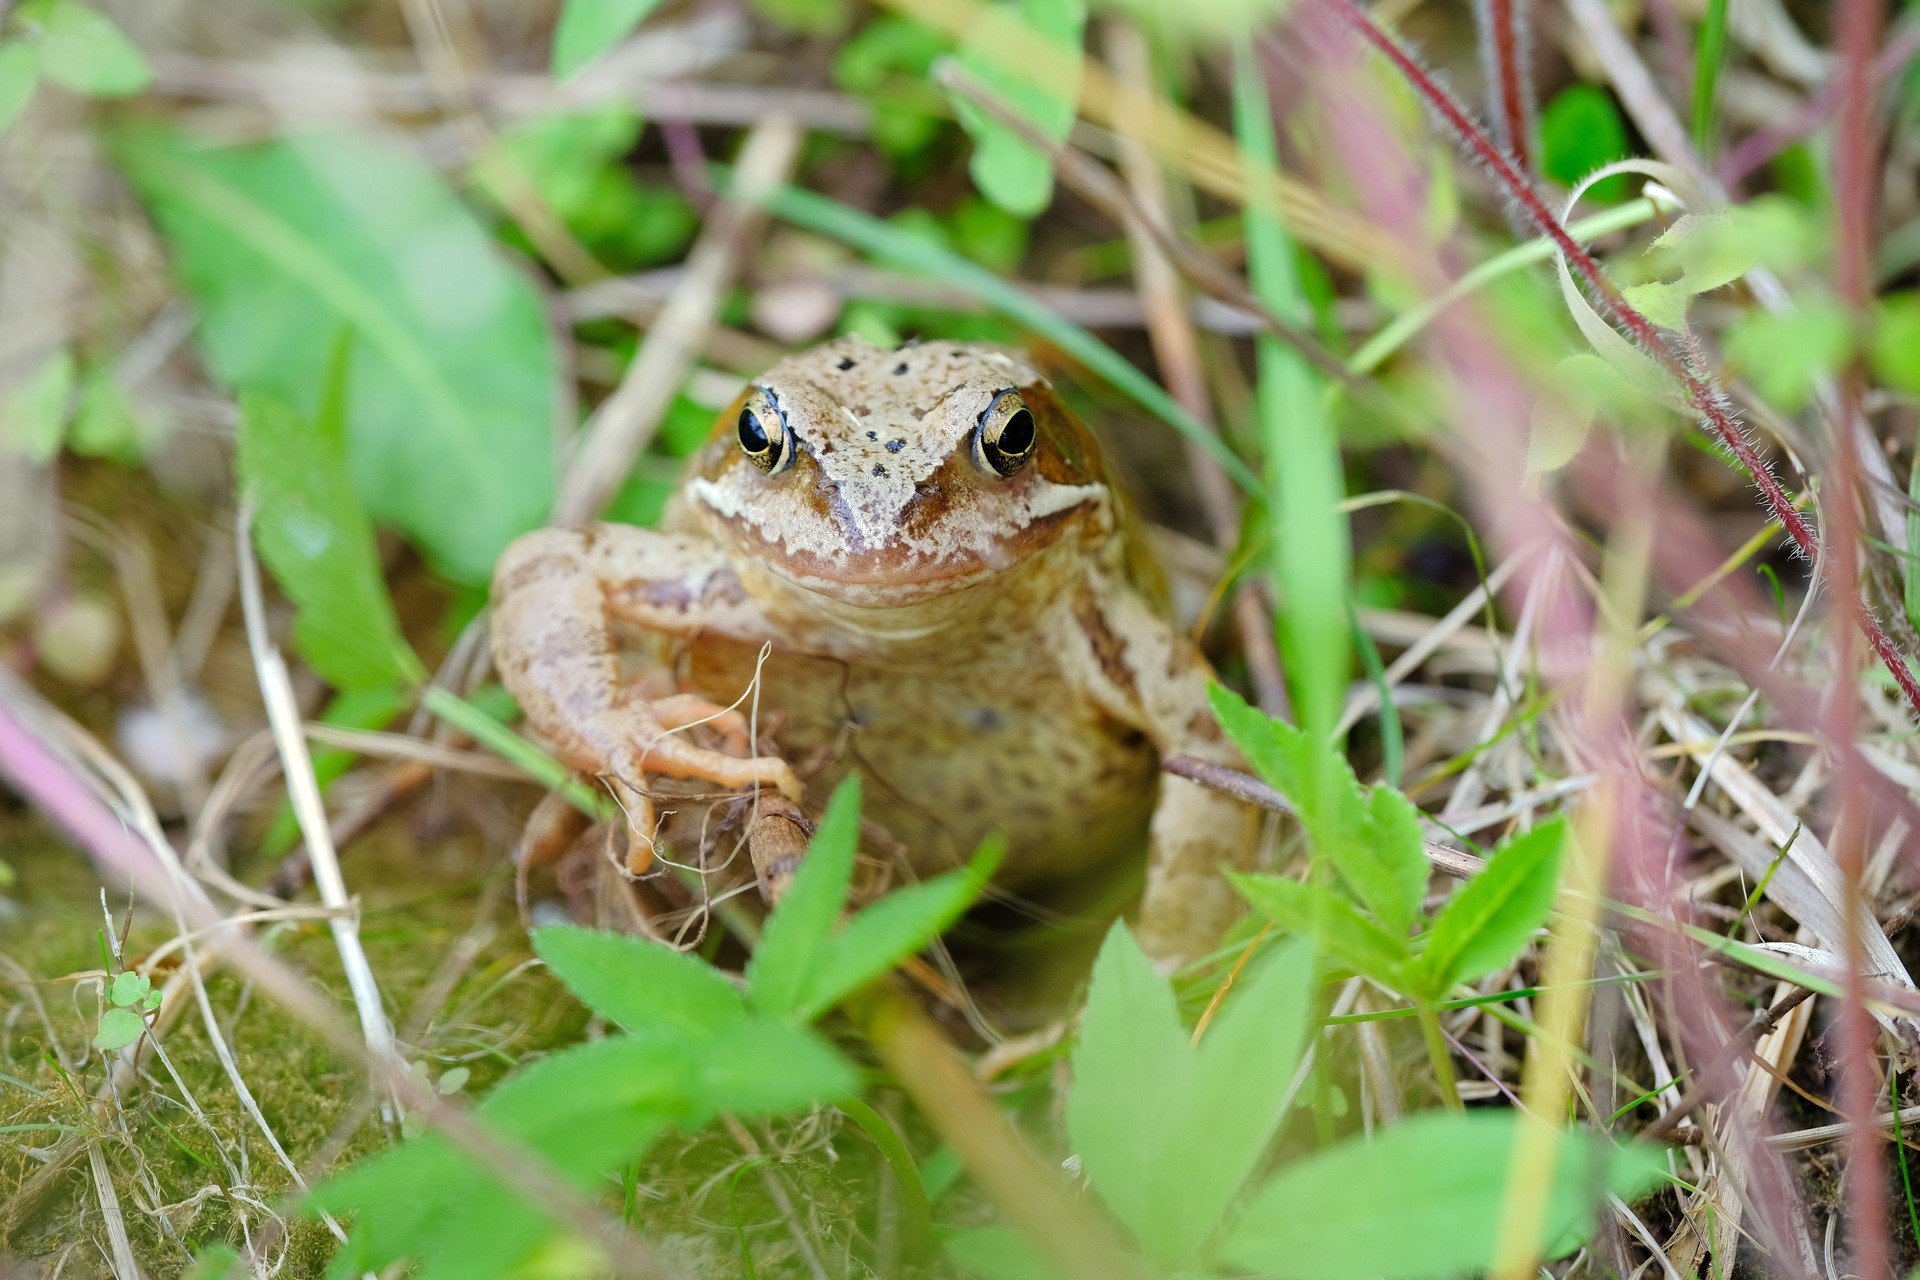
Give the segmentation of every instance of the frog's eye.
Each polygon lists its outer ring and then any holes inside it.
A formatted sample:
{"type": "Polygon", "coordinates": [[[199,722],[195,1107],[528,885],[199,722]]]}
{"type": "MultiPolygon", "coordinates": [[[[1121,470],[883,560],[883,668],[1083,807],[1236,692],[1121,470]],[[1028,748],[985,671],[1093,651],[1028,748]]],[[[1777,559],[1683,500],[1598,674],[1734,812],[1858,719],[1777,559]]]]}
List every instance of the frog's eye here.
{"type": "Polygon", "coordinates": [[[788,428],[771,395],[762,389],[760,403],[747,405],[741,409],[737,422],[737,437],[740,448],[750,462],[765,473],[774,474],[785,469],[792,462],[793,450],[788,428]]]}
{"type": "Polygon", "coordinates": [[[1017,391],[1009,389],[999,392],[979,418],[974,440],[975,460],[980,469],[1004,477],[1013,475],[1029,461],[1037,443],[1037,428],[1032,414],[1017,391]]]}

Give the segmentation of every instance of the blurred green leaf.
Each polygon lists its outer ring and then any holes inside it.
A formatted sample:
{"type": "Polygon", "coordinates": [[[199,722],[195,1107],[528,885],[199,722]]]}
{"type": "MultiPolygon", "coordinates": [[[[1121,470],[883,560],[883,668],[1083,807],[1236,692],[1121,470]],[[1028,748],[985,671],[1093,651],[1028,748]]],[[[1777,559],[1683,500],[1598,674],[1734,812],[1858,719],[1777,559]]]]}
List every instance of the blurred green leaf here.
{"type": "Polygon", "coordinates": [[[1158,974],[1123,923],[1114,924],[1095,964],[1080,1039],[1073,1056],[1074,1086],[1067,1105],[1068,1135],[1095,1190],[1158,1263],[1177,1268],[1206,1242],[1276,1131],[1305,1039],[1316,974],[1310,946],[1294,943],[1271,950],[1235,985],[1221,1012],[1195,1045],[1179,1021],[1171,985],[1158,974]]]}
{"type": "Polygon", "coordinates": [[[873,114],[874,142],[881,150],[896,158],[918,154],[938,136],[942,123],[943,96],[930,83],[933,63],[952,46],[939,31],[904,16],[881,14],[844,42],[835,56],[832,72],[835,85],[864,99],[873,114]]]}
{"type": "Polygon", "coordinates": [[[850,16],[846,0],[749,0],[753,8],[765,18],[779,26],[807,34],[827,36],[836,35],[846,28],[850,16]]]}
{"type": "Polygon", "coordinates": [[[1508,842],[1490,859],[1485,870],[1467,881],[1440,912],[1419,959],[1428,999],[1442,999],[1454,986],[1494,973],[1509,965],[1548,917],[1557,891],[1559,870],[1568,835],[1567,822],[1556,818],[1508,842]]]}
{"type": "MultiPolygon", "coordinates": [[[[1630,154],[1626,125],[1610,93],[1591,84],[1576,83],[1560,91],[1547,103],[1540,116],[1543,173],[1570,188],[1598,168],[1630,154]]],[[[1608,204],[1627,198],[1632,188],[1626,175],[1617,175],[1594,185],[1587,193],[1587,198],[1608,204]]]]}
{"type": "Polygon", "coordinates": [[[551,58],[552,73],[556,79],[567,79],[604,54],[628,35],[658,6],[660,0],[567,0],[555,29],[551,58]]]}
{"type": "Polygon", "coordinates": [[[1853,323],[1848,313],[1835,304],[1807,299],[1786,313],[1756,310],[1745,313],[1726,332],[1724,342],[1729,368],[1747,379],[1767,402],[1779,411],[1791,413],[1807,405],[1820,378],[1838,373],[1854,351],[1853,323]]]}
{"type": "Polygon", "coordinates": [[[197,1248],[191,1265],[181,1280],[222,1280],[230,1275],[246,1274],[241,1266],[239,1254],[230,1246],[223,1244],[215,1244],[197,1248]]]}
{"type": "Polygon", "coordinates": [[[936,1229],[941,1251],[956,1266],[985,1280],[1057,1280],[1058,1275],[1019,1232],[1006,1228],[990,1227],[969,1229],[942,1227],[936,1229]]]}
{"type": "MultiPolygon", "coordinates": [[[[1261,1188],[1228,1235],[1219,1255],[1229,1266],[1282,1280],[1350,1280],[1361,1275],[1386,1280],[1442,1280],[1483,1270],[1491,1264],[1520,1117],[1508,1110],[1464,1113],[1428,1113],[1408,1119],[1370,1138],[1356,1137],[1288,1164],[1261,1188]]],[[[1561,1135],[1558,1162],[1539,1236],[1559,1254],[1569,1252],[1592,1231],[1594,1203],[1604,1191],[1632,1199],[1654,1186],[1667,1159],[1661,1150],[1640,1145],[1620,1149],[1601,1137],[1577,1131],[1561,1135]]]]}
{"type": "Polygon", "coordinates": [[[623,104],[611,103],[586,111],[550,113],[519,122],[500,134],[493,149],[473,166],[474,185],[500,209],[512,209],[514,189],[528,183],[576,239],[612,270],[632,270],[678,257],[698,227],[698,216],[676,188],[641,184],[623,162],[643,131],[641,117],[623,104]]]}
{"type": "Polygon", "coordinates": [[[1010,274],[1016,270],[1027,250],[1031,224],[976,195],[967,198],[954,208],[948,219],[954,247],[976,261],[993,270],[1010,274]]]}
{"type": "Polygon", "coordinates": [[[1910,290],[1887,295],[1881,299],[1874,318],[1868,349],[1868,357],[1874,374],[1886,385],[1912,396],[1920,397],[1920,292],[1910,290]]]}
{"type": "Polygon", "coordinates": [[[361,504],[373,517],[410,535],[440,571],[460,582],[484,583],[506,542],[543,521],[553,492],[553,357],[543,304],[531,283],[502,260],[479,223],[421,160],[392,143],[328,132],[238,147],[203,147],[157,127],[121,134],[117,153],[170,243],[177,272],[201,311],[201,347],[219,378],[238,389],[268,392],[306,415],[315,409],[336,332],[345,325],[357,338],[347,437],[347,463],[361,504]]]}
{"type": "Polygon", "coordinates": [[[125,1008],[115,1007],[109,1009],[103,1014],[100,1025],[92,1041],[93,1045],[105,1052],[113,1052],[135,1042],[144,1032],[146,1024],[143,1018],[137,1013],[125,1008]]]}
{"type": "Polygon", "coordinates": [[[38,53],[35,47],[23,41],[0,42],[0,130],[4,130],[25,108],[31,99],[38,80],[38,53]]]}
{"type": "Polygon", "coordinates": [[[147,452],[146,435],[135,407],[109,366],[96,366],[87,370],[82,379],[78,403],[67,439],[68,448],[83,456],[106,458],[128,464],[140,461],[147,452]]]}
{"type": "Polygon", "coordinates": [[[1327,884],[1307,883],[1279,877],[1228,873],[1237,891],[1255,908],[1293,935],[1312,939],[1329,959],[1392,990],[1406,992],[1412,955],[1409,941],[1389,933],[1362,914],[1349,899],[1327,884]]]}
{"type": "MultiPolygon", "coordinates": [[[[1051,199],[1053,180],[1050,158],[1023,138],[999,124],[968,99],[954,95],[955,114],[975,143],[969,171],[977,188],[993,202],[1016,216],[1031,218],[1045,210],[1051,199]]],[[[970,41],[962,45],[958,58],[970,77],[1053,142],[1064,141],[1075,117],[1079,88],[1077,59],[1072,80],[1043,88],[1004,64],[1011,52],[970,41]]],[[[1000,0],[1040,37],[1077,57],[1081,48],[1086,18],[1085,0],[1000,0]]]]}
{"type": "Polygon", "coordinates": [[[0,406],[0,446],[41,463],[49,462],[60,450],[75,376],[74,360],[69,350],[63,348],[44,361],[0,406]]]}
{"type": "Polygon", "coordinates": [[[270,396],[250,393],[241,396],[242,417],[235,465],[240,486],[258,504],[253,533],[261,555],[297,609],[295,636],[299,652],[328,682],[342,689],[367,689],[422,682],[426,674],[403,637],[381,573],[373,532],[348,481],[339,439],[270,396]]]}
{"type": "Polygon", "coordinates": [[[151,71],[144,56],[109,18],[74,0],[29,0],[18,10],[19,21],[40,23],[39,71],[45,78],[68,89],[93,97],[116,97],[132,95],[145,89],[151,81],[151,71]]]}
{"type": "MultiPolygon", "coordinates": [[[[1273,542],[1285,552],[1268,556],[1268,571],[1277,590],[1279,642],[1298,724],[1317,744],[1330,744],[1352,671],[1349,518],[1338,508],[1346,493],[1338,443],[1328,414],[1324,382],[1302,354],[1270,333],[1262,332],[1254,339],[1258,375],[1255,392],[1273,542]]],[[[1303,332],[1312,330],[1315,319],[1301,287],[1294,244],[1284,224],[1272,211],[1251,203],[1243,210],[1249,286],[1264,305],[1303,332]]],[[[1276,175],[1279,162],[1267,82],[1246,36],[1235,47],[1233,99],[1234,135],[1250,168],[1276,175]]],[[[1312,772],[1302,781],[1310,791],[1339,787],[1338,778],[1322,772],[1325,756],[1317,752],[1305,758],[1312,772]]]]}

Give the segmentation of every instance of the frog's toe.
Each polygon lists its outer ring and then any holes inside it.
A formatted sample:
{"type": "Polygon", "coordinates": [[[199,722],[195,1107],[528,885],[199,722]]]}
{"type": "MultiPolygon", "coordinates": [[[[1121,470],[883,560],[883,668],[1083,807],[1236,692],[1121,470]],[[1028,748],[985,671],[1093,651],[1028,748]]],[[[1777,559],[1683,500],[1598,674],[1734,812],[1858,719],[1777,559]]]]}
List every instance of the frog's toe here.
{"type": "Polygon", "coordinates": [[[647,747],[641,757],[640,766],[643,771],[683,779],[703,780],[728,789],[746,789],[759,786],[772,786],[793,800],[801,799],[800,782],[786,761],[774,756],[738,757],[692,745],[676,738],[662,737],[647,747]]]}
{"type": "Polygon", "coordinates": [[[736,709],[717,704],[696,694],[675,694],[652,701],[650,708],[653,715],[663,729],[673,731],[706,724],[723,737],[730,752],[741,757],[751,753],[751,733],[747,719],[736,709]]]}

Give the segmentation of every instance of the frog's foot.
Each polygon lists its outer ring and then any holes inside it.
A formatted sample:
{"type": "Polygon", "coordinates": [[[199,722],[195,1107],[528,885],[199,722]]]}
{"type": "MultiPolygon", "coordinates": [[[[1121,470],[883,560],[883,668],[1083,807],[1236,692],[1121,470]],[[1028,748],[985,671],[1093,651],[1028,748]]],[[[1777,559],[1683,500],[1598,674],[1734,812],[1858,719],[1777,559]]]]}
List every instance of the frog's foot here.
{"type": "Polygon", "coordinates": [[[647,871],[653,863],[657,813],[644,781],[647,775],[706,782],[732,791],[768,787],[796,803],[802,794],[800,782],[787,762],[776,756],[735,755],[699,746],[671,731],[705,721],[712,724],[728,744],[745,752],[751,739],[745,721],[738,714],[691,695],[676,695],[649,703],[632,705],[621,745],[603,755],[609,767],[599,770],[625,813],[627,830],[626,871],[637,876],[647,871]]]}

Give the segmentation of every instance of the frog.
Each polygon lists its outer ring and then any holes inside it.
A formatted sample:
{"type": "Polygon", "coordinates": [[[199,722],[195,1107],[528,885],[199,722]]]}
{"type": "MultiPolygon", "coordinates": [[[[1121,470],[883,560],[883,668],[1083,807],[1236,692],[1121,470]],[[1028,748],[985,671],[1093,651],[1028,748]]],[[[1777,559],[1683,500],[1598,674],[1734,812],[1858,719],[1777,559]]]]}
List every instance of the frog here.
{"type": "Polygon", "coordinates": [[[1224,870],[1250,866],[1258,841],[1258,815],[1236,799],[1160,769],[1169,755],[1244,767],[1209,707],[1210,663],[1172,616],[1145,530],[1095,438],[1022,350],[986,344],[925,341],[888,350],[851,335],[784,358],[748,383],[687,462],[656,529],[608,522],[527,532],[508,546],[493,575],[489,629],[496,670],[532,729],[569,767],[602,781],[626,813],[629,872],[646,871],[659,814],[651,778],[690,780],[756,797],[795,822],[849,772],[862,775],[866,822],[886,832],[913,877],[957,866],[990,835],[1005,842],[994,885],[1013,895],[1068,883],[1146,850],[1145,880],[1133,927],[1144,950],[1167,969],[1208,954],[1240,911],[1224,870]]]}

